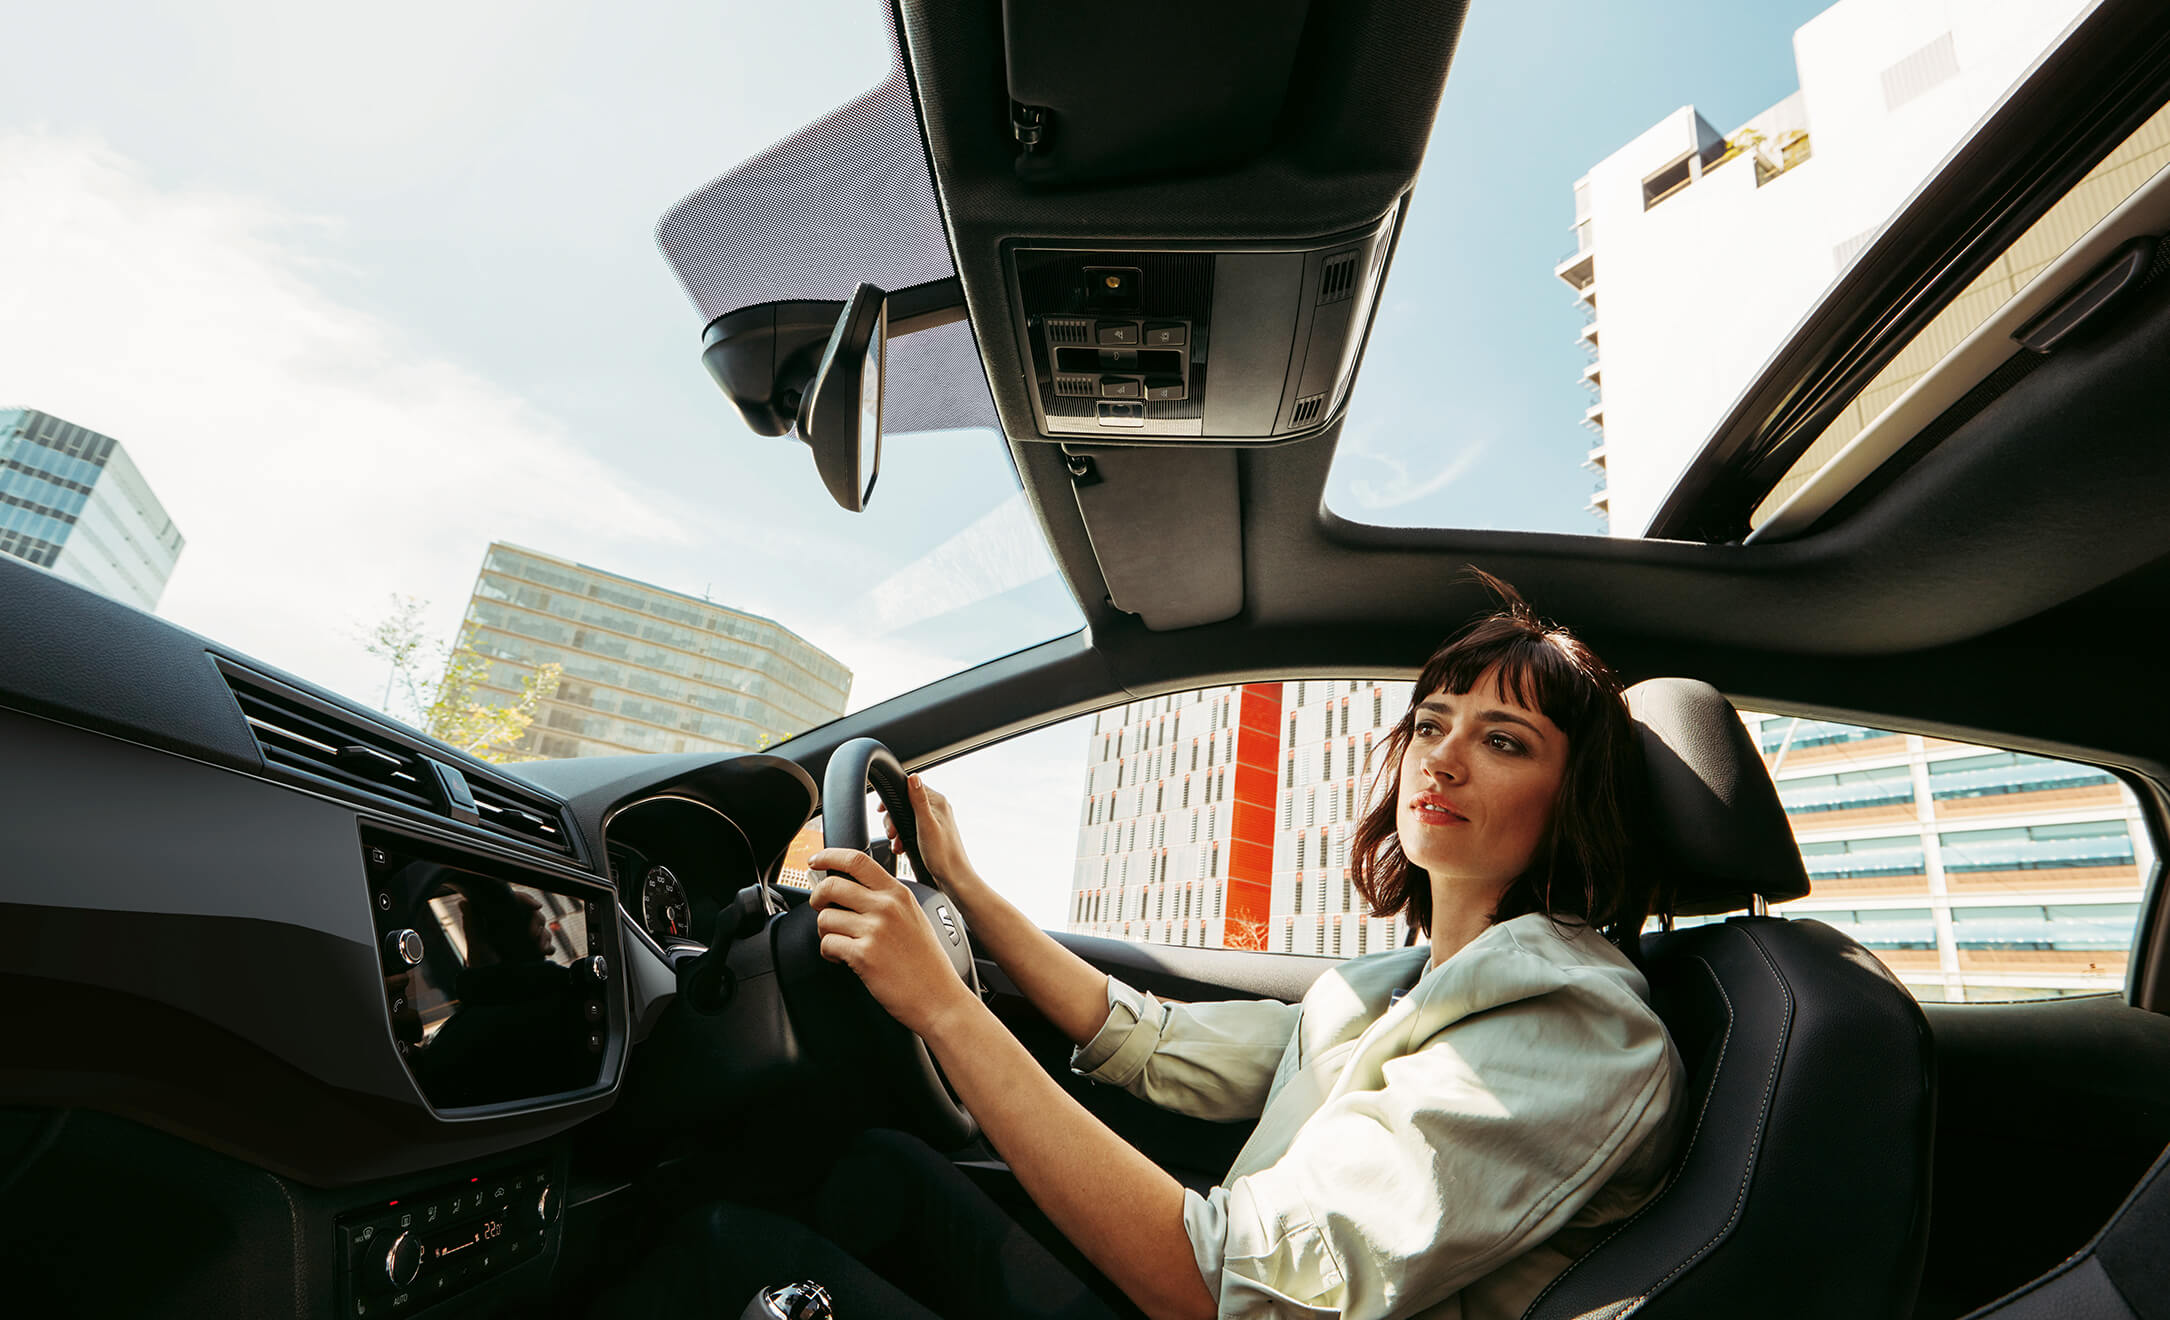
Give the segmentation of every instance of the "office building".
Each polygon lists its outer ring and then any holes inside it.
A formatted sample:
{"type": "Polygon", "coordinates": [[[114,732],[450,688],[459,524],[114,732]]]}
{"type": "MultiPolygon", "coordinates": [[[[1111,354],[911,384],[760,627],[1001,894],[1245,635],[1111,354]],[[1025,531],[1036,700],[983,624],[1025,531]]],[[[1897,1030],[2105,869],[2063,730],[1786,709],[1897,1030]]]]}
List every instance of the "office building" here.
{"type": "Polygon", "coordinates": [[[1913,735],[1782,716],[1743,717],[1770,767],[1811,877],[1811,895],[1773,911],[1825,921],[1871,949],[1919,998],[1950,1001],[2034,998],[2121,991],[2143,886],[2156,861],[2137,801],[2117,778],[2092,766],[1913,735]]]}
{"type": "Polygon", "coordinates": [[[1410,683],[1308,680],[1215,687],[1135,702],[1099,713],[1090,736],[1069,916],[1074,931],[1145,942],[1347,956],[1398,946],[1408,932],[1400,919],[1370,917],[1348,878],[1348,849],[1377,769],[1375,751],[1409,704],[1410,683]]]}
{"type": "Polygon", "coordinates": [[[647,752],[734,752],[758,750],[844,714],[852,673],[838,661],[772,620],[507,543],[492,543],[486,552],[461,631],[461,642],[495,661],[480,696],[501,706],[517,700],[522,679],[541,664],[559,663],[564,677],[515,751],[548,758],[647,752]]]}
{"type": "Polygon", "coordinates": [[[60,577],[146,611],[155,610],[186,541],[121,444],[112,438],[31,408],[0,408],[0,552],[48,569],[60,577]]]}

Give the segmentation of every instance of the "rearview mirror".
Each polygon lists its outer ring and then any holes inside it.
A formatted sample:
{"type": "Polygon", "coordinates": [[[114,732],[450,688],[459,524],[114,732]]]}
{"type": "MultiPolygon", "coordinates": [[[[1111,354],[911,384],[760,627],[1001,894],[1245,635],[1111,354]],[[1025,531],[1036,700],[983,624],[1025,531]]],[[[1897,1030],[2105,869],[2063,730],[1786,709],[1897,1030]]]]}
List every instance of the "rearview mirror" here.
{"type": "Polygon", "coordinates": [[[887,296],[873,284],[860,283],[843,307],[797,415],[798,435],[812,450],[817,470],[832,497],[845,511],[863,511],[879,471],[883,385],[888,327],[887,296]]]}

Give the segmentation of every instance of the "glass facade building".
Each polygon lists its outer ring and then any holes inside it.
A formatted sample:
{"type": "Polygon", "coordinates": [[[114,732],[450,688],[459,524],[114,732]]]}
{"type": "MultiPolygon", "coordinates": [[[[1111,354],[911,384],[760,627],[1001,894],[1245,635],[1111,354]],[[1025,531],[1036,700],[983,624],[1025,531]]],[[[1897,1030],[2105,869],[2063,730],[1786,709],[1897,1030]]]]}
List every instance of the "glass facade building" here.
{"type": "Polygon", "coordinates": [[[0,552],[48,569],[65,579],[146,611],[155,609],[186,541],[118,440],[45,413],[27,408],[0,408],[0,552]]]}
{"type": "Polygon", "coordinates": [[[1775,715],[1745,714],[1801,847],[1812,886],[1810,897],[1774,908],[1775,913],[1823,920],[1865,945],[1922,1000],[1989,1001],[2114,992],[2122,988],[2140,902],[2155,860],[2136,797],[2114,776],[2094,766],[1853,725],[1775,715]]]}
{"type": "Polygon", "coordinates": [[[515,750],[544,758],[659,752],[734,752],[760,749],[844,714],[852,675],[840,662],[774,621],[511,544],[493,542],[486,553],[464,620],[461,643],[493,660],[479,697],[502,705],[517,700],[523,678],[541,664],[561,664],[564,679],[515,750]]]}

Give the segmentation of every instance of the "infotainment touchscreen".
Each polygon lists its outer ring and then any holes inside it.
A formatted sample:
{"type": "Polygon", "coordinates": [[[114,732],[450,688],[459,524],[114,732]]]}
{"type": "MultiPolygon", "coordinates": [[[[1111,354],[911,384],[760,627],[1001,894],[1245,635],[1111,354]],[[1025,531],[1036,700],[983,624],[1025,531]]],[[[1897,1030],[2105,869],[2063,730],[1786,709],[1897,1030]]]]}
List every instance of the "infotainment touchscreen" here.
{"type": "Polygon", "coordinates": [[[427,1100],[439,1109],[503,1104],[586,1089],[598,1081],[609,1034],[610,904],[606,891],[366,830],[364,840],[393,1034],[427,1100]]]}

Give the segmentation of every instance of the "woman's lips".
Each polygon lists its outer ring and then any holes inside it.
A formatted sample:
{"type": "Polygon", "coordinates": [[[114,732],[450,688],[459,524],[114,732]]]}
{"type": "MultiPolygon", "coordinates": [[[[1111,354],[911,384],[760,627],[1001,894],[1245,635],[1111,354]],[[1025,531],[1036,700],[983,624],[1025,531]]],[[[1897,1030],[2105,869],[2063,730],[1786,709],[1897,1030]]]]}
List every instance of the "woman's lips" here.
{"type": "Polygon", "coordinates": [[[1419,823],[1436,826],[1448,826],[1466,823],[1467,819],[1455,810],[1444,800],[1426,795],[1415,798],[1410,804],[1412,811],[1419,823]]]}

